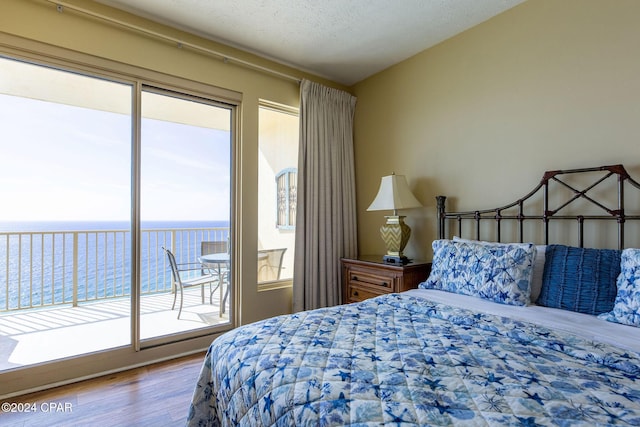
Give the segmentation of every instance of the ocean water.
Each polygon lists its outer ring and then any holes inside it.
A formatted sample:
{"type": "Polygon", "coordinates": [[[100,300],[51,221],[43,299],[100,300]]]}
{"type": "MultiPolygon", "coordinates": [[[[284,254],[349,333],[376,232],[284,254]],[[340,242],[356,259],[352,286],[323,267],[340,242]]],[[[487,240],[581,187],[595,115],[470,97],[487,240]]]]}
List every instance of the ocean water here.
{"type": "MultiPolygon", "coordinates": [[[[131,264],[131,237],[128,222],[0,222],[0,311],[13,310],[25,307],[37,307],[110,298],[130,296],[132,287],[131,264]]],[[[229,221],[154,221],[141,223],[140,289],[142,294],[169,291],[171,287],[171,274],[163,247],[172,248],[178,262],[197,262],[202,241],[228,241],[229,221]]]]}

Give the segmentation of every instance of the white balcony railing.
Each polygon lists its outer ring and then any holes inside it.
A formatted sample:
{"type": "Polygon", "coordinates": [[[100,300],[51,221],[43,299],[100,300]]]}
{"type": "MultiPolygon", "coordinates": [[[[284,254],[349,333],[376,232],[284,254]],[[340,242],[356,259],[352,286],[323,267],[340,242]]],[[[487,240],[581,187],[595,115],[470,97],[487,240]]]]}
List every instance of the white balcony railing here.
{"type": "MultiPolygon", "coordinates": [[[[58,305],[76,305],[80,303],[130,296],[133,283],[131,275],[130,230],[104,230],[9,232],[0,232],[0,312],[4,312],[58,305]]],[[[141,229],[140,289],[141,295],[171,292],[172,283],[169,265],[162,247],[171,248],[179,262],[197,262],[202,241],[224,241],[228,239],[228,227],[213,227],[211,228],[141,229]]]]}

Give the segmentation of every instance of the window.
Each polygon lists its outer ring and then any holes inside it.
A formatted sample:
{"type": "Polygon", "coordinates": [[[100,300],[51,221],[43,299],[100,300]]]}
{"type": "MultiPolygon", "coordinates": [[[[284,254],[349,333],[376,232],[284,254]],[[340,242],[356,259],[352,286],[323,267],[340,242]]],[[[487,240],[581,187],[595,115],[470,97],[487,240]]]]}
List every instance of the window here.
{"type": "Polygon", "coordinates": [[[289,169],[284,170],[277,174],[276,179],[277,198],[276,202],[277,206],[277,221],[276,226],[281,229],[291,229],[295,227],[296,206],[297,190],[296,192],[297,178],[297,169],[289,169]]]}
{"type": "Polygon", "coordinates": [[[296,109],[278,104],[262,101],[259,110],[258,219],[258,283],[277,282],[291,279],[293,275],[293,268],[295,237],[296,198],[299,127],[298,113],[296,109]]]}

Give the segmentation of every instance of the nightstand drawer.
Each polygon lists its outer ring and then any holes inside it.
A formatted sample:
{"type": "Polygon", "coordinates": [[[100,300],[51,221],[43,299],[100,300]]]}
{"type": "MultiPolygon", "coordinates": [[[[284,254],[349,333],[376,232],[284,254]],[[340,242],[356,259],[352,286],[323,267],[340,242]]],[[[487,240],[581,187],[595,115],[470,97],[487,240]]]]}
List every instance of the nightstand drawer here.
{"type": "Polygon", "coordinates": [[[368,289],[350,286],[349,291],[348,302],[357,302],[382,295],[388,292],[382,291],[378,292],[368,289]]]}
{"type": "Polygon", "coordinates": [[[378,274],[372,274],[361,271],[353,270],[349,270],[349,285],[360,285],[380,287],[387,289],[392,289],[393,277],[388,277],[382,276],[378,274]]]}
{"type": "Polygon", "coordinates": [[[408,264],[391,264],[383,262],[383,256],[365,256],[354,259],[341,258],[343,272],[342,279],[342,291],[343,303],[358,302],[385,294],[400,292],[415,288],[428,277],[431,263],[424,261],[415,261],[408,264]]]}

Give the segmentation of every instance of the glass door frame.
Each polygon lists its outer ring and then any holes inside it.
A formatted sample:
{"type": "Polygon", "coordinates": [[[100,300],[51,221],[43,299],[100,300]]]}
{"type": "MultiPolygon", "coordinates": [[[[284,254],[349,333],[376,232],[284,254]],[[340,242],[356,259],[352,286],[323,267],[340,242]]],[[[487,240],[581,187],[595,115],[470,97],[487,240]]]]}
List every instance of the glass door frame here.
{"type": "Polygon", "coordinates": [[[230,247],[234,249],[236,220],[234,207],[236,198],[236,160],[235,156],[237,143],[237,105],[227,103],[207,97],[202,94],[180,90],[153,82],[138,81],[134,87],[134,121],[132,143],[132,216],[131,220],[132,228],[132,256],[136,257],[132,261],[136,271],[135,282],[131,287],[136,289],[132,294],[132,315],[131,329],[133,346],[136,351],[195,337],[206,335],[221,331],[231,329],[236,323],[233,315],[237,312],[235,302],[235,280],[234,267],[236,258],[231,249],[228,274],[229,298],[229,321],[220,325],[213,325],[184,332],[150,338],[142,339],[140,316],[142,273],[140,269],[142,259],[141,242],[141,194],[142,134],[142,92],[166,96],[171,96],[181,100],[191,101],[218,108],[228,110],[230,117],[230,157],[229,161],[230,171],[230,188],[229,237],[230,247]]]}
{"type": "MultiPolygon", "coordinates": [[[[140,340],[140,331],[141,237],[140,204],[141,128],[141,93],[144,88],[150,88],[157,91],[171,93],[183,99],[192,99],[202,103],[226,109],[230,112],[230,177],[231,189],[229,235],[231,246],[235,248],[237,185],[237,151],[239,128],[237,117],[242,97],[235,92],[147,70],[139,71],[134,67],[117,64],[124,68],[124,72],[102,67],[94,68],[88,60],[86,65],[47,56],[43,54],[29,53],[13,48],[1,47],[0,54],[5,58],[44,67],[128,85],[131,87],[131,152],[130,163],[131,199],[130,232],[131,262],[130,332],[131,342],[123,347],[103,349],[101,353],[128,347],[137,352],[145,349],[205,336],[231,329],[237,324],[236,290],[234,285],[229,297],[230,310],[233,314],[225,326],[215,325],[156,339],[140,340]],[[156,78],[152,80],[140,78],[140,74],[153,74],[156,78]]],[[[229,270],[229,283],[235,283],[237,269],[229,270]]],[[[73,357],[91,357],[92,353],[81,353],[73,357]]],[[[235,252],[231,251],[231,265],[235,264],[235,252]]],[[[56,359],[46,363],[57,363],[56,359]]],[[[28,370],[32,365],[24,365],[28,370]]]]}
{"type": "MultiPolygon", "coordinates": [[[[7,33],[0,33],[0,54],[9,58],[135,85],[149,84],[153,86],[166,87],[188,94],[222,102],[233,108],[232,122],[231,173],[231,215],[230,236],[232,248],[231,255],[234,265],[230,275],[234,284],[233,291],[234,314],[226,328],[213,331],[206,330],[197,336],[183,338],[179,341],[140,348],[130,345],[34,365],[26,365],[0,373],[4,396],[11,396],[100,375],[203,351],[215,336],[235,327],[240,321],[242,288],[240,289],[241,276],[240,239],[242,235],[242,177],[243,151],[239,149],[242,125],[240,118],[243,110],[243,93],[217,86],[209,82],[188,79],[82,52],[7,33]]],[[[140,231],[140,224],[135,220],[132,226],[138,240],[140,231]]],[[[132,335],[138,336],[132,328],[132,335]]]]}

